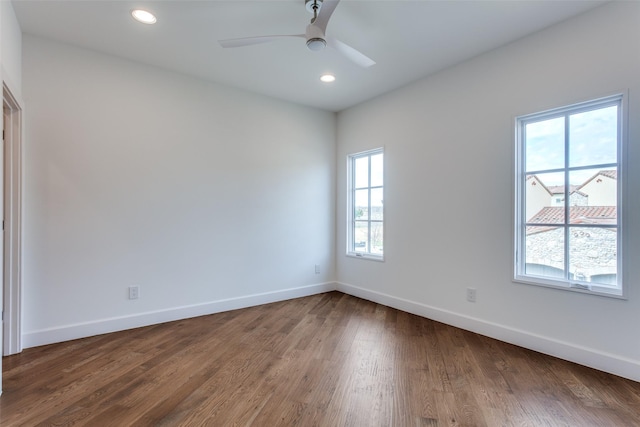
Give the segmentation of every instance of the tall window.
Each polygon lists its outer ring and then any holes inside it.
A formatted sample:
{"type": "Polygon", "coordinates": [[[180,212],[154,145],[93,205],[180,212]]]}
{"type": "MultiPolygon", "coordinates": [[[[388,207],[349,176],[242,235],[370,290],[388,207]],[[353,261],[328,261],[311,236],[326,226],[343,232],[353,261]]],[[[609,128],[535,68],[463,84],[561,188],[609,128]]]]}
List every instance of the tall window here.
{"type": "Polygon", "coordinates": [[[517,118],[516,239],[515,280],[611,295],[622,295],[620,225],[621,197],[622,95],[607,98],[517,118]]]}
{"type": "Polygon", "coordinates": [[[383,222],[384,218],[383,207],[384,193],[383,189],[384,167],[384,156],[382,148],[348,156],[349,203],[348,236],[347,254],[366,258],[383,259],[383,246],[384,232],[383,222]]]}

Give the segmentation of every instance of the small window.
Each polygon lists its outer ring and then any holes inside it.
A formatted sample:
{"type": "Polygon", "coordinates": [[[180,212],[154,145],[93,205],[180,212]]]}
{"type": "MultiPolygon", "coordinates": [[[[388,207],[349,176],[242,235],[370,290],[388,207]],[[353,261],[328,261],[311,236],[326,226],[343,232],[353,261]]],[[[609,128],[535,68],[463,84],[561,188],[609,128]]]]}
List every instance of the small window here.
{"type": "Polygon", "coordinates": [[[515,280],[536,284],[611,295],[622,296],[621,259],[621,195],[622,175],[621,171],[622,135],[622,95],[517,118],[515,268],[515,280]]]}
{"type": "Polygon", "coordinates": [[[384,212],[383,208],[384,194],[384,156],[382,148],[348,156],[348,184],[349,188],[348,217],[347,255],[382,260],[383,256],[384,230],[384,212]]]}

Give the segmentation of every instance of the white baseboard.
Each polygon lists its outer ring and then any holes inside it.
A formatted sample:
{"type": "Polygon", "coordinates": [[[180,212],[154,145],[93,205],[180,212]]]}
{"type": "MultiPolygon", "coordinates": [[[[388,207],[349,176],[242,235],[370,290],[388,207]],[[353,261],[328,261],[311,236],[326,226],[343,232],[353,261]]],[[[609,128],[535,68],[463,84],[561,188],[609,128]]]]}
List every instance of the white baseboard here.
{"type": "Polygon", "coordinates": [[[503,325],[498,324],[367,289],[339,282],[328,282],[318,284],[191,305],[150,312],[40,330],[27,333],[22,336],[24,348],[32,347],[151,325],[205,315],[318,294],[335,290],[354,296],[493,338],[636,381],[640,381],[640,362],[584,347],[578,346],[503,325]]]}
{"type": "Polygon", "coordinates": [[[198,304],[171,308],[125,316],[109,318],[90,322],[68,325],[29,332],[22,336],[23,348],[28,348],[113,332],[178,320],[206,315],[254,306],[333,291],[336,286],[334,282],[327,282],[318,284],[238,297],[198,304]]]}
{"type": "Polygon", "coordinates": [[[354,296],[404,311],[509,343],[616,375],[636,381],[640,381],[640,362],[633,360],[591,349],[567,343],[521,330],[445,310],[378,292],[347,284],[338,282],[335,290],[354,296]]]}

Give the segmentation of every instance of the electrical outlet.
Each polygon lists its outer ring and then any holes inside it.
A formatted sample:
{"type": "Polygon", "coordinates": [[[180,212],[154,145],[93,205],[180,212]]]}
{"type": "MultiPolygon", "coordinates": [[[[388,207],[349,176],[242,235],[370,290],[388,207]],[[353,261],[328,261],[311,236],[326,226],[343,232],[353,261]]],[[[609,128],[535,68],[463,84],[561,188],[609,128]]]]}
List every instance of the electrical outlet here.
{"type": "Polygon", "coordinates": [[[317,264],[315,266],[315,274],[320,274],[320,266],[321,265],[317,264]]]}
{"type": "Polygon", "coordinates": [[[474,288],[467,288],[467,301],[470,302],[476,302],[476,289],[474,288]]]}
{"type": "Polygon", "coordinates": [[[139,297],[139,286],[130,286],[129,289],[129,299],[138,299],[139,297]]]}

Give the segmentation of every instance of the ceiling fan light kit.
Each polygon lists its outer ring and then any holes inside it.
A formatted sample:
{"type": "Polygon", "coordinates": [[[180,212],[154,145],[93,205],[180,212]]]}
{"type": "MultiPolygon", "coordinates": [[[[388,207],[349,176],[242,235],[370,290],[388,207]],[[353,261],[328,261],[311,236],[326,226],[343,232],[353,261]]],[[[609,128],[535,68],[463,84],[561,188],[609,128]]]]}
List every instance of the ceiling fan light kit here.
{"type": "Polygon", "coordinates": [[[325,46],[326,48],[326,42],[324,39],[320,38],[311,38],[307,40],[306,44],[309,50],[313,51],[317,51],[322,50],[325,46]]]}
{"type": "Polygon", "coordinates": [[[305,0],[305,8],[314,15],[304,34],[278,35],[263,36],[240,38],[223,40],[219,40],[219,44],[224,48],[233,48],[259,44],[274,41],[283,38],[304,38],[308,49],[312,51],[318,51],[324,49],[327,45],[334,49],[351,61],[362,67],[367,68],[375,64],[373,60],[349,45],[334,38],[326,37],[325,33],[328,22],[340,0],[305,0]]]}

